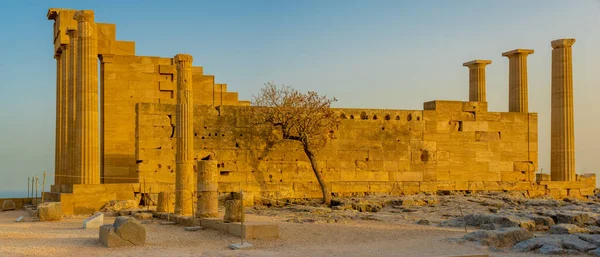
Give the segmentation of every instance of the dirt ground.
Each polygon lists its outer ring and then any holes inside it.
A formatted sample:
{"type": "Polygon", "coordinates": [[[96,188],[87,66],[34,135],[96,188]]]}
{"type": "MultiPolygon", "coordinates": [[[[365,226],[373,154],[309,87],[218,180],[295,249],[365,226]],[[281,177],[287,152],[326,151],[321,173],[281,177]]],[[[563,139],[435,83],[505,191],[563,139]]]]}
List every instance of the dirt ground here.
{"type": "MultiPolygon", "coordinates": [[[[286,215],[272,215],[278,209],[269,209],[268,213],[257,211],[246,216],[248,220],[276,222],[280,227],[280,238],[276,240],[250,240],[256,247],[251,250],[234,251],[227,248],[229,244],[239,242],[239,239],[216,230],[204,230],[193,232],[186,232],[183,227],[160,225],[158,219],[146,225],[147,231],[147,245],[138,247],[116,248],[107,249],[98,240],[98,230],[81,230],[83,217],[70,217],[57,222],[15,222],[16,217],[30,215],[24,211],[14,211],[0,212],[0,256],[204,256],[208,257],[225,256],[413,256],[454,256],[480,254],[489,254],[489,256],[541,256],[533,253],[513,253],[508,250],[499,252],[473,243],[456,243],[447,239],[463,237],[465,229],[418,225],[399,213],[382,211],[377,214],[386,219],[365,216],[361,219],[347,219],[330,223],[326,222],[306,222],[290,221],[291,212],[281,209],[286,215]]],[[[104,223],[111,224],[115,219],[107,217],[104,223]]]]}

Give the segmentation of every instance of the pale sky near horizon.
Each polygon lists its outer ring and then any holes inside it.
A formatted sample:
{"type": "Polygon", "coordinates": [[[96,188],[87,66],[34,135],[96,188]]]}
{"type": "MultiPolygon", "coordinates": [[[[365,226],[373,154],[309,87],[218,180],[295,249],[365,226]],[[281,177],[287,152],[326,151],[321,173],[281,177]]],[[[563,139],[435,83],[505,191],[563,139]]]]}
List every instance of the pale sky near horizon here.
{"type": "Polygon", "coordinates": [[[0,86],[0,198],[6,190],[26,190],[27,176],[40,175],[45,169],[50,174],[48,184],[53,184],[55,108],[55,62],[52,51],[52,22],[46,19],[47,8],[94,9],[97,22],[117,24],[117,39],[136,41],[136,55],[171,57],[178,53],[188,53],[194,56],[194,65],[204,67],[205,73],[215,75],[217,83],[227,83],[229,90],[240,92],[240,99],[249,99],[268,81],[286,84],[303,91],[312,90],[339,98],[336,107],[360,108],[423,109],[423,102],[434,100],[468,100],[468,69],[461,64],[474,59],[490,59],[493,63],[487,67],[487,95],[490,111],[508,111],[508,60],[500,53],[518,48],[534,49],[535,53],[528,58],[529,78],[529,110],[539,114],[539,167],[547,174],[550,169],[550,121],[551,41],[560,38],[576,38],[573,54],[576,166],[577,173],[599,172],[600,135],[600,19],[600,0],[558,1],[554,0],[508,1],[457,0],[453,1],[344,1],[340,0],[266,1],[74,1],[8,1],[2,4],[0,48],[0,77],[4,78],[0,86]]]}

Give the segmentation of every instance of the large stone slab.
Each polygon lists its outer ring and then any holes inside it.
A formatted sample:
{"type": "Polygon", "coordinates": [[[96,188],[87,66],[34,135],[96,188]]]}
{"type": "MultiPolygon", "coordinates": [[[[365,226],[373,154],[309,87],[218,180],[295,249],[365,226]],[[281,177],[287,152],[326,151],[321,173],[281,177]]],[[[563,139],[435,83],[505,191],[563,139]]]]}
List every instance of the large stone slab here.
{"type": "Polygon", "coordinates": [[[577,226],[578,225],[570,224],[566,224],[562,223],[560,224],[554,225],[550,227],[549,233],[552,234],[568,234],[585,233],[589,233],[589,229],[577,226]]]}
{"type": "Polygon", "coordinates": [[[144,245],[146,241],[146,230],[144,226],[140,222],[134,218],[130,217],[117,217],[114,222],[115,232],[118,236],[125,240],[130,242],[135,245],[144,245]]]}
{"type": "Polygon", "coordinates": [[[498,247],[505,247],[512,246],[522,241],[530,239],[534,237],[534,235],[523,228],[510,227],[508,228],[503,228],[496,230],[480,230],[472,232],[463,237],[467,240],[477,242],[486,245],[498,247]]]}
{"type": "Polygon", "coordinates": [[[109,248],[117,247],[132,246],[133,246],[133,244],[123,239],[115,233],[115,229],[113,225],[112,224],[108,224],[106,225],[102,225],[99,230],[99,239],[102,244],[109,248]]]}
{"type": "Polygon", "coordinates": [[[60,220],[62,217],[62,206],[60,202],[46,202],[46,203],[39,204],[37,208],[38,214],[40,221],[53,221],[60,220]]]}
{"type": "Polygon", "coordinates": [[[98,228],[103,225],[104,225],[104,215],[102,212],[98,212],[83,221],[83,228],[86,229],[94,229],[98,228]]]}
{"type": "Polygon", "coordinates": [[[232,223],[228,223],[228,233],[240,237],[244,234],[244,239],[274,239],[279,238],[279,226],[276,224],[265,222],[256,222],[252,221],[250,222],[244,222],[243,229],[244,227],[244,231],[242,231],[241,223],[237,222],[232,223]]]}
{"type": "Polygon", "coordinates": [[[16,204],[11,200],[4,200],[4,202],[2,204],[2,210],[6,211],[11,210],[15,210],[16,208],[16,204]]]}

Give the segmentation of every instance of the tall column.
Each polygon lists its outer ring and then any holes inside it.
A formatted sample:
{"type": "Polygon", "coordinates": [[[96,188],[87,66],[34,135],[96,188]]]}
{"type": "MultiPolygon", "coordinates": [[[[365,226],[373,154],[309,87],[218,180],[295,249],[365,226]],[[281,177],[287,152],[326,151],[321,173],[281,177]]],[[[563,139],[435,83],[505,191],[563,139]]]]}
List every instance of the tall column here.
{"type": "Polygon", "coordinates": [[[575,181],[574,131],[573,110],[573,91],[572,68],[572,50],[571,46],[575,43],[575,39],[559,39],[551,42],[552,49],[552,69],[551,126],[551,181],[575,181]]]}
{"type": "Polygon", "coordinates": [[[55,181],[54,185],[60,185],[62,181],[63,177],[61,173],[62,141],[62,91],[62,81],[61,77],[62,75],[61,52],[57,52],[54,57],[56,60],[56,111],[55,134],[55,181]]]}
{"type": "Polygon", "coordinates": [[[469,68],[469,101],[486,102],[486,90],[485,67],[489,64],[491,64],[491,60],[473,60],[462,65],[469,68]]]}
{"type": "Polygon", "coordinates": [[[527,56],[534,53],[534,50],[524,49],[517,49],[501,54],[509,59],[509,112],[513,112],[528,113],[528,86],[527,63],[527,56]]]}
{"type": "Polygon", "coordinates": [[[78,90],[77,91],[76,74],[77,46],[77,30],[74,28],[68,28],[67,33],[70,39],[69,56],[70,54],[68,67],[69,71],[68,83],[69,97],[69,110],[68,114],[69,120],[69,128],[68,143],[69,169],[67,173],[70,176],[66,178],[67,184],[79,184],[76,171],[78,166],[78,159],[79,161],[78,153],[75,148],[77,144],[75,143],[76,137],[76,131],[77,97],[76,97],[78,90]]]}
{"type": "Polygon", "coordinates": [[[61,47],[61,83],[61,112],[61,149],[61,158],[59,170],[62,176],[61,180],[61,184],[67,184],[69,176],[69,145],[70,123],[69,108],[70,104],[69,99],[69,78],[70,46],[64,43],[61,47]]]}
{"type": "Polygon", "coordinates": [[[176,161],[176,195],[175,214],[183,215],[187,216],[192,215],[193,207],[193,202],[195,186],[194,171],[193,115],[194,107],[193,103],[192,80],[192,56],[185,54],[177,54],[174,59],[177,71],[177,96],[176,119],[176,138],[177,142],[176,161]]]}
{"type": "Polygon", "coordinates": [[[78,25],[77,32],[78,47],[77,56],[77,73],[76,78],[78,91],[80,88],[80,94],[75,97],[79,103],[77,110],[79,114],[76,119],[77,127],[77,148],[79,148],[79,159],[78,176],[81,176],[81,184],[99,184],[100,180],[99,145],[99,122],[98,99],[98,65],[97,42],[96,24],[94,22],[94,13],[90,10],[83,10],[75,13],[74,17],[77,21],[78,25]]]}

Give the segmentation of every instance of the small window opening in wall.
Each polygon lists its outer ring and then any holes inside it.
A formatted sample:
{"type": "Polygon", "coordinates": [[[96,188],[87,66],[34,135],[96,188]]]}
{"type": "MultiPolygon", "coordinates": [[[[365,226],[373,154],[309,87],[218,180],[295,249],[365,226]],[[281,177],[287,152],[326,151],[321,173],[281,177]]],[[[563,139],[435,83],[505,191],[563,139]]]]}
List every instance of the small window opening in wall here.
{"type": "Polygon", "coordinates": [[[362,120],[368,120],[368,114],[367,116],[366,112],[362,112],[360,116],[362,120]]]}
{"type": "Polygon", "coordinates": [[[159,164],[157,166],[159,170],[162,166],[160,165],[162,164],[159,164]]]}
{"type": "Polygon", "coordinates": [[[222,134],[222,138],[223,137],[226,135],[222,134]]]}
{"type": "Polygon", "coordinates": [[[350,119],[354,119],[354,116],[352,115],[350,115],[350,119]]]}
{"type": "Polygon", "coordinates": [[[374,115],[373,118],[373,120],[377,120],[378,119],[377,115],[374,115]]]}
{"type": "Polygon", "coordinates": [[[197,133],[195,132],[194,131],[194,136],[197,137],[197,133]]]}
{"type": "Polygon", "coordinates": [[[224,166],[224,163],[221,163],[221,167],[224,168],[225,164],[224,166]]]}
{"type": "Polygon", "coordinates": [[[463,131],[463,122],[462,121],[458,121],[458,131],[463,131]]]}
{"type": "Polygon", "coordinates": [[[201,139],[205,139],[204,135],[202,138],[201,136],[201,139]]]}
{"type": "Polygon", "coordinates": [[[239,145],[236,141],[235,147],[238,148],[239,148],[239,145]]]}
{"type": "Polygon", "coordinates": [[[380,129],[385,130],[385,128],[383,127],[380,129]]]}
{"type": "Polygon", "coordinates": [[[171,166],[167,166],[167,169],[171,169],[171,166]]]}
{"type": "Polygon", "coordinates": [[[219,164],[217,164],[217,168],[220,168],[222,166],[219,164]]]}
{"type": "Polygon", "coordinates": [[[215,133],[214,136],[218,136],[218,133],[215,133]]]}
{"type": "Polygon", "coordinates": [[[242,135],[244,134],[240,134],[240,137],[244,136],[242,135]]]}
{"type": "Polygon", "coordinates": [[[204,129],[207,129],[206,125],[205,127],[204,125],[204,129]]]}
{"type": "Polygon", "coordinates": [[[170,170],[171,173],[175,172],[173,171],[175,170],[170,170]]]}
{"type": "Polygon", "coordinates": [[[220,171],[220,175],[223,176],[229,176],[230,172],[231,171],[220,171]]]}
{"type": "Polygon", "coordinates": [[[365,161],[369,161],[369,160],[368,156],[365,160],[365,161]]]}
{"type": "Polygon", "coordinates": [[[396,116],[396,120],[400,120],[400,116],[398,116],[400,115],[396,116]]]}
{"type": "Polygon", "coordinates": [[[136,164],[142,163],[144,161],[142,160],[136,160],[136,164]]]}
{"type": "Polygon", "coordinates": [[[342,113],[340,116],[341,119],[347,119],[346,115],[342,113]]]}
{"type": "Polygon", "coordinates": [[[385,120],[390,120],[391,118],[391,117],[388,113],[385,117],[385,120]]]}
{"type": "Polygon", "coordinates": [[[417,121],[420,121],[421,118],[418,116],[417,117],[417,121]]]}
{"type": "Polygon", "coordinates": [[[412,114],[408,114],[407,119],[407,121],[411,121],[412,119],[412,114]]]}

